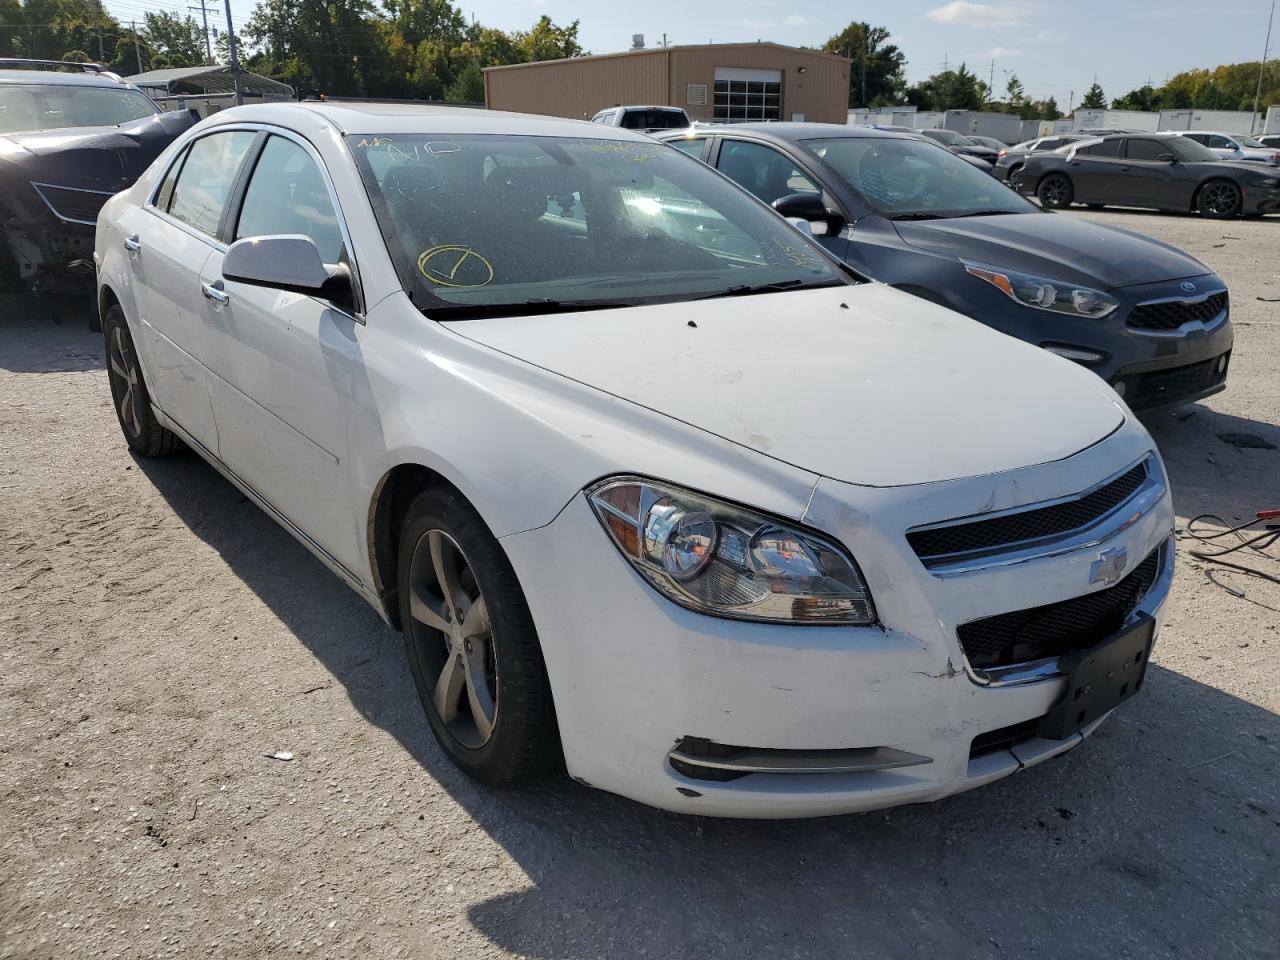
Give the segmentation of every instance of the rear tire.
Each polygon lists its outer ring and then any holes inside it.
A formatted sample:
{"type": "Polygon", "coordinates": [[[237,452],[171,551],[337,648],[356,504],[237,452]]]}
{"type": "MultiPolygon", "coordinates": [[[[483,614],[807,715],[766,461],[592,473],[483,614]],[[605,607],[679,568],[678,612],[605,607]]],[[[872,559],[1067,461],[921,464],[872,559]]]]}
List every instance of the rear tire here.
{"type": "Polygon", "coordinates": [[[1196,206],[1202,216],[1213,219],[1230,219],[1240,214],[1243,199],[1239,187],[1230,181],[1223,179],[1209,180],[1200,189],[1197,195],[1196,206]]]}
{"type": "Polygon", "coordinates": [[[104,324],[108,378],[117,419],[128,444],[138,455],[149,458],[169,455],[180,451],[185,447],[177,436],[159,423],[155,417],[134,346],[122,309],[117,304],[108,311],[104,324]]]}
{"type": "Polygon", "coordinates": [[[476,511],[456,491],[428,489],[411,503],[401,530],[398,571],[400,611],[410,669],[432,732],[447,756],[470,777],[489,786],[502,787],[523,783],[554,768],[560,759],[560,741],[548,679],[536,630],[519,582],[503,550],[476,511]]]}
{"type": "Polygon", "coordinates": [[[1042,178],[1037,188],[1037,197],[1042,207],[1049,209],[1061,209],[1070,206],[1074,199],[1074,187],[1069,177],[1061,173],[1051,173],[1042,178]]]}
{"type": "Polygon", "coordinates": [[[1008,183],[1015,191],[1020,192],[1020,188],[1019,179],[1022,173],[1023,165],[1019,164],[1010,167],[1006,178],[1008,183]]]}

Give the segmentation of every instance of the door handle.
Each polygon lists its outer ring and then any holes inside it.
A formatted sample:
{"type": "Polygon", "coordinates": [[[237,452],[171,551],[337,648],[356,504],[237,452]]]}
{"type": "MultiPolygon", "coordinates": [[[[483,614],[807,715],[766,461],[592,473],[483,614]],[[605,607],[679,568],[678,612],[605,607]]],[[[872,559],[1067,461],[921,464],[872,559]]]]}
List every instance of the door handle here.
{"type": "Polygon", "coordinates": [[[133,235],[125,238],[123,242],[126,249],[132,257],[140,252],[142,245],[137,235],[133,235]]]}
{"type": "Polygon", "coordinates": [[[229,300],[229,296],[222,287],[222,281],[217,281],[214,283],[202,283],[201,289],[204,297],[220,305],[226,304],[229,300]]]}

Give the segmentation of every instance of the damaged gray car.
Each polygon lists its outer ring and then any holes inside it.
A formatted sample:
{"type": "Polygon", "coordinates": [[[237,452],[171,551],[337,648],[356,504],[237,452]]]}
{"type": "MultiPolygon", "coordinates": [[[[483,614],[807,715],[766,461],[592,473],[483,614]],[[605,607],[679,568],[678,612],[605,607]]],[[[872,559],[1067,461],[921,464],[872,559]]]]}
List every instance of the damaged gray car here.
{"type": "Polygon", "coordinates": [[[92,288],[94,231],[98,212],[110,196],[130,186],[170,142],[199,119],[193,111],[163,112],[145,93],[95,64],[0,59],[0,286],[34,293],[66,294],[92,288]]]}

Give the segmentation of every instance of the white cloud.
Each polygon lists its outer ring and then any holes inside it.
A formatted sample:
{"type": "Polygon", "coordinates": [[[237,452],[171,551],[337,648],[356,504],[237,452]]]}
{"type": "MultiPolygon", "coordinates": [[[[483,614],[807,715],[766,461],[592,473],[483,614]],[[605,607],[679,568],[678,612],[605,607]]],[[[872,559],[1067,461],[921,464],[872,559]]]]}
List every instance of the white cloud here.
{"type": "Polygon", "coordinates": [[[929,10],[926,15],[930,19],[940,23],[979,28],[1009,28],[1023,25],[1034,5],[1026,0],[1007,0],[995,3],[978,3],[967,0],[954,0],[949,3],[929,10]]]}
{"type": "Polygon", "coordinates": [[[1001,46],[996,46],[986,53],[986,59],[995,59],[997,60],[1006,58],[1022,56],[1022,51],[1018,49],[1001,46]]]}
{"type": "Polygon", "coordinates": [[[797,14],[787,15],[784,21],[785,24],[791,26],[800,26],[808,24],[810,22],[808,18],[797,14]]]}
{"type": "Polygon", "coordinates": [[[1042,29],[1031,35],[1018,38],[1017,43],[1024,44],[1060,43],[1067,40],[1067,35],[1042,29]]]}

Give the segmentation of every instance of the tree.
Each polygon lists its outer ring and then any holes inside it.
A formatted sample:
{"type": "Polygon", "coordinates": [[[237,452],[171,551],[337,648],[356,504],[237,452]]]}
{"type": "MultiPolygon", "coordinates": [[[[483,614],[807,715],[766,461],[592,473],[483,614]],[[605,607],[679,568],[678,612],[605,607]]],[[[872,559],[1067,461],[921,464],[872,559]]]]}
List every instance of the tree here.
{"type": "Polygon", "coordinates": [[[851,78],[848,106],[880,106],[900,101],[906,86],[903,71],[905,56],[897,46],[887,42],[891,35],[885,27],[871,27],[868,23],[854,21],[838,34],[828,39],[823,48],[827,52],[848,56],[851,60],[851,78]]]}
{"type": "Polygon", "coordinates": [[[1010,110],[1007,112],[1018,112],[1018,110],[1026,101],[1026,97],[1024,87],[1016,74],[1010,74],[1009,78],[1006,85],[1006,100],[1010,110]]]}
{"type": "Polygon", "coordinates": [[[579,24],[577,20],[565,27],[557,27],[548,15],[542,15],[529,32],[518,32],[513,35],[514,43],[522,58],[522,62],[569,58],[583,55],[584,51],[577,39],[579,24]]]}
{"type": "Polygon", "coordinates": [[[450,101],[468,103],[485,103],[485,89],[483,73],[478,63],[472,61],[461,70],[453,84],[446,90],[445,98],[450,101]]]}
{"type": "Polygon", "coordinates": [[[907,92],[907,100],[921,110],[942,111],[954,109],[978,110],[984,105],[976,76],[962,63],[957,69],[936,74],[910,88],[907,92]]]}
{"type": "Polygon", "coordinates": [[[176,67],[196,66],[204,63],[206,59],[206,47],[203,32],[192,16],[181,17],[173,13],[161,12],[157,13],[146,13],[140,35],[145,41],[152,62],[155,66],[176,67]]]}
{"type": "Polygon", "coordinates": [[[1036,108],[1036,112],[1039,118],[1046,121],[1054,121],[1062,118],[1062,113],[1056,100],[1052,95],[1043,101],[1039,101],[1035,104],[1036,108]]]}
{"type": "Polygon", "coordinates": [[[1100,110],[1106,110],[1108,103],[1102,87],[1095,80],[1086,93],[1079,106],[1081,109],[1100,110]]]}

